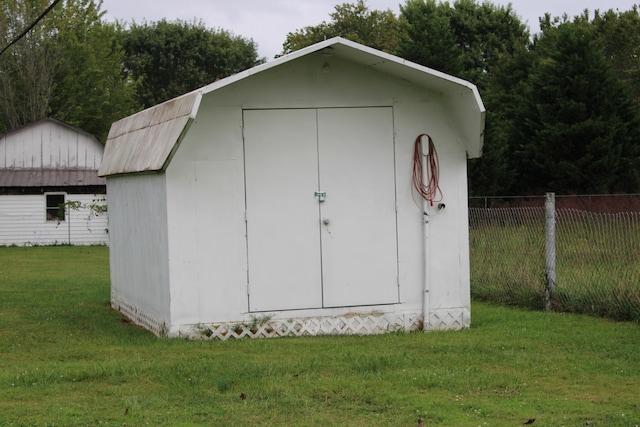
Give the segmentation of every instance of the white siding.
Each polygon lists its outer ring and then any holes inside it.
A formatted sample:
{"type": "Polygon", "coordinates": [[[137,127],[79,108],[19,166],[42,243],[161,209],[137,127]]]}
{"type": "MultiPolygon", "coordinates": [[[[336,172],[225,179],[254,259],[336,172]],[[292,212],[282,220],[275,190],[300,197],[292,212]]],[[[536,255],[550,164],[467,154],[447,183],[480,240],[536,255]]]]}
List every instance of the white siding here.
{"type": "Polygon", "coordinates": [[[61,244],[84,245],[105,245],[109,243],[108,224],[108,217],[106,212],[101,213],[89,207],[93,204],[106,205],[105,194],[91,195],[81,195],[69,194],[64,197],[67,202],[74,201],[80,202],[80,208],[68,210],[64,221],[52,221],[46,219],[46,195],[41,195],[14,195],[0,196],[0,245],[50,245],[61,244]]]}
{"type": "Polygon", "coordinates": [[[103,146],[97,139],[88,134],[83,133],[54,121],[42,120],[8,133],[0,137],[0,168],[28,169],[33,168],[58,169],[62,168],[81,169],[98,169],[102,158],[103,146]]]}
{"type": "MultiPolygon", "coordinates": [[[[212,317],[213,312],[216,317],[228,320],[238,319],[238,313],[247,312],[247,271],[244,211],[244,195],[242,127],[242,111],[238,108],[225,108],[208,109],[207,126],[188,132],[193,139],[178,150],[180,159],[175,158],[167,172],[167,194],[169,226],[172,320],[173,325],[196,323],[212,317]]],[[[110,192],[111,178],[108,182],[110,192]]]]}
{"type": "Polygon", "coordinates": [[[108,182],[109,187],[108,194],[109,219],[112,229],[110,235],[111,302],[114,306],[127,314],[138,323],[159,334],[170,321],[169,304],[169,264],[168,253],[165,178],[165,174],[147,174],[134,176],[128,175],[111,177],[108,182]]]}

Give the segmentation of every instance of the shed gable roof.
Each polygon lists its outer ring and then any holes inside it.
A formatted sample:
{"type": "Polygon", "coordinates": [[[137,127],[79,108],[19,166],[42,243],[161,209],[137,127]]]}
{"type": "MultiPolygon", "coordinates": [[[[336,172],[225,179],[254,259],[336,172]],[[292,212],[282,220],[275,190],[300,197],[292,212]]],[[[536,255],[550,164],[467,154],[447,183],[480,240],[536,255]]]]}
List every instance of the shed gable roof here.
{"type": "Polygon", "coordinates": [[[330,48],[333,55],[441,94],[454,116],[454,121],[458,124],[469,158],[480,157],[482,148],[485,116],[485,108],[475,85],[463,80],[342,38],[336,37],[305,48],[218,81],[182,96],[155,106],[114,123],[109,134],[99,175],[103,176],[150,171],[160,171],[166,168],[197,114],[202,96],[257,74],[315,52],[330,48]]]}

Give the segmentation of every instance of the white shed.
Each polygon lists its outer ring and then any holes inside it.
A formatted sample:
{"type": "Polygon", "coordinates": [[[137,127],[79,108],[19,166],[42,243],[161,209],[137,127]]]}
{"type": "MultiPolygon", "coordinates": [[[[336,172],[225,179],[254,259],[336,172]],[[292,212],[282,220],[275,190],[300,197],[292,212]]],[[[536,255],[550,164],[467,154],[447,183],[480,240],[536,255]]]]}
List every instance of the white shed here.
{"type": "Polygon", "coordinates": [[[43,118],[0,135],[0,245],[43,245],[62,244],[85,245],[108,244],[108,220],[106,210],[106,180],[97,176],[105,145],[91,134],[61,121],[51,118],[43,118]]]}
{"type": "Polygon", "coordinates": [[[111,306],[158,335],[221,338],[320,334],[375,333],[397,330],[464,328],[470,326],[470,307],[467,196],[467,159],[480,156],[484,129],[484,107],[475,86],[467,82],[341,38],[334,38],[247,70],[112,124],[99,174],[107,177],[110,224],[111,306]],[[442,206],[423,204],[412,189],[414,142],[424,132],[432,138],[439,157],[439,184],[443,197],[442,206]]]}

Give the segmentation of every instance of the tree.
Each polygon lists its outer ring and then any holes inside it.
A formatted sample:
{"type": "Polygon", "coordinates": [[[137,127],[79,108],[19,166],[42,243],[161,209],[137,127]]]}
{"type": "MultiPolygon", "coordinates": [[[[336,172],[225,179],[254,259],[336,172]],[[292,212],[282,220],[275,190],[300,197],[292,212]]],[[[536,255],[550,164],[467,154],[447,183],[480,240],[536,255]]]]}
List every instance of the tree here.
{"type": "Polygon", "coordinates": [[[510,6],[498,6],[486,1],[480,4],[473,0],[456,0],[451,6],[448,2],[438,3],[434,0],[408,0],[401,8],[400,25],[401,31],[400,42],[397,51],[398,55],[413,61],[468,80],[477,85],[481,90],[485,88],[492,75],[492,69],[506,55],[511,55],[528,44],[529,36],[526,26],[522,24],[510,6]]]}
{"type": "MultiPolygon", "coordinates": [[[[101,1],[85,0],[67,0],[60,3],[22,39],[0,57],[0,117],[5,129],[9,130],[46,116],[54,117],[86,130],[103,141],[112,122],[134,111],[133,97],[135,85],[123,78],[121,71],[122,51],[116,37],[119,30],[117,26],[102,23],[101,1]]],[[[0,7],[0,41],[7,43],[31,23],[49,5],[47,0],[28,0],[16,2],[1,2],[0,7]]]]}
{"type": "Polygon", "coordinates": [[[510,138],[513,145],[514,168],[518,171],[517,185],[513,189],[517,194],[538,193],[553,191],[570,194],[639,191],[639,153],[640,123],[628,93],[607,59],[604,46],[586,16],[576,18],[574,22],[553,20],[548,16],[541,22],[542,34],[536,38],[532,49],[533,59],[524,90],[525,102],[520,103],[515,112],[510,138]]]}
{"type": "Polygon", "coordinates": [[[82,0],[73,5],[69,2],[55,15],[59,23],[59,44],[64,53],[56,77],[56,88],[50,104],[50,111],[59,119],[79,127],[105,141],[111,123],[133,113],[141,107],[135,102],[136,84],[121,73],[124,53],[120,40],[122,29],[118,24],[105,23],[101,20],[103,13],[99,11],[99,6],[90,1],[82,0]]]}
{"type": "MultiPolygon", "coordinates": [[[[43,117],[47,114],[54,84],[54,79],[63,53],[51,36],[55,31],[54,22],[50,19],[45,19],[17,43],[3,54],[0,59],[0,131],[12,129],[43,117]]],[[[0,2],[0,43],[2,47],[8,46],[47,6],[47,1],[0,2]]]]}
{"type": "Polygon", "coordinates": [[[528,46],[523,46],[509,54],[503,54],[492,69],[492,76],[482,94],[483,100],[488,109],[485,130],[485,143],[482,158],[469,161],[470,193],[473,195],[510,195],[516,178],[516,171],[512,159],[512,127],[520,125],[514,118],[515,110],[524,103],[528,102],[524,94],[524,89],[532,59],[528,46]]]}
{"type": "Polygon", "coordinates": [[[450,74],[460,76],[464,71],[464,52],[460,47],[452,28],[447,3],[438,5],[435,0],[407,0],[406,4],[400,8],[401,12],[400,19],[400,33],[397,52],[399,56],[416,63],[450,74]]]}
{"type": "Polygon", "coordinates": [[[486,88],[493,75],[493,69],[500,61],[513,56],[515,52],[520,52],[523,47],[528,45],[530,38],[527,28],[520,20],[511,6],[498,6],[488,1],[479,4],[474,0],[456,0],[453,6],[450,17],[452,30],[456,36],[459,46],[463,49],[464,71],[462,77],[476,84],[481,90],[486,88]]]}
{"type": "Polygon", "coordinates": [[[287,54],[300,49],[333,37],[342,37],[358,43],[390,53],[395,53],[397,41],[398,21],[392,10],[382,11],[370,10],[363,0],[359,0],[354,4],[345,3],[335,6],[335,12],[330,14],[331,22],[323,22],[316,26],[309,26],[288,34],[283,46],[283,54],[287,54]]]}
{"type": "Polygon", "coordinates": [[[640,108],[640,15],[637,4],[631,10],[623,12],[617,12],[610,10],[602,14],[596,11],[592,23],[595,27],[598,37],[604,45],[605,53],[608,61],[621,79],[633,95],[636,105],[640,108]]]}
{"type": "Polygon", "coordinates": [[[257,45],[252,41],[232,34],[223,30],[209,30],[200,22],[168,21],[162,20],[157,22],[139,24],[133,23],[123,34],[123,44],[125,52],[124,69],[130,79],[140,82],[137,92],[137,101],[146,108],[183,94],[220,79],[252,67],[265,61],[257,57],[257,45]]]}

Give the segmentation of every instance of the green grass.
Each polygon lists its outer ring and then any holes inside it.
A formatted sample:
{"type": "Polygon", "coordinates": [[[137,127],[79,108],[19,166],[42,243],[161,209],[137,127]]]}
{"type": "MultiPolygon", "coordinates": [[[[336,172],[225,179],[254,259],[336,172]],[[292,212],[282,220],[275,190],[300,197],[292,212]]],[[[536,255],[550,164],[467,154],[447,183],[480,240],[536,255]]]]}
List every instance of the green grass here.
{"type": "Polygon", "coordinates": [[[0,248],[0,426],[96,426],[100,425],[155,426],[416,426],[420,417],[426,426],[517,426],[534,417],[536,426],[640,426],[640,326],[577,315],[529,311],[474,302],[471,330],[426,333],[398,333],[379,336],[312,337],[225,341],[162,340],[129,323],[108,307],[108,247],[42,247],[38,248],[0,248]]]}

